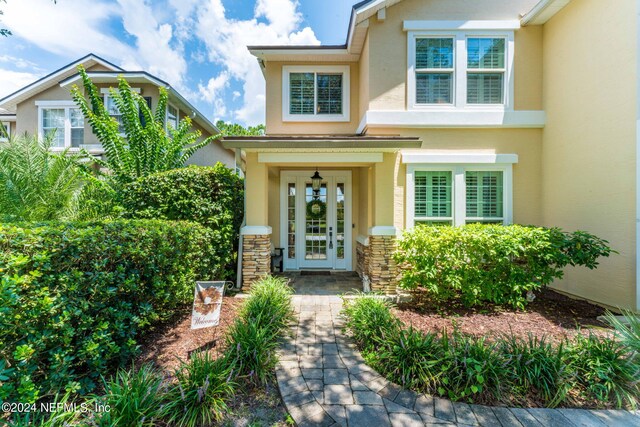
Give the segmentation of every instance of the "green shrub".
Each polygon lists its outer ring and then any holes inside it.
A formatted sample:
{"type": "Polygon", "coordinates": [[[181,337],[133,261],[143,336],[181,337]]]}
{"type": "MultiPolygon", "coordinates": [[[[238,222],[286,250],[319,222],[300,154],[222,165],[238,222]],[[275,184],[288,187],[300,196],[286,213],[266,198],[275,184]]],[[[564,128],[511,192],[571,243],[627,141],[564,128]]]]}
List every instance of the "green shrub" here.
{"type": "Polygon", "coordinates": [[[96,381],[110,370],[126,363],[138,350],[136,339],[140,333],[156,322],[171,316],[176,308],[192,301],[194,281],[198,279],[210,279],[218,266],[212,246],[211,230],[194,223],[154,221],[110,221],[91,223],[64,223],[0,226],[0,326],[0,360],[6,360],[6,365],[0,368],[8,379],[0,382],[0,400],[32,402],[62,390],[84,393],[93,389],[96,381]]]}
{"type": "Polygon", "coordinates": [[[214,233],[212,242],[216,249],[216,254],[223,266],[230,265],[225,274],[232,278],[235,271],[234,254],[237,248],[238,234],[243,219],[244,199],[243,180],[231,170],[220,163],[213,167],[201,167],[193,166],[150,175],[125,186],[121,195],[126,217],[148,219],[183,220],[195,221],[212,229],[214,233]]]}
{"type": "Polygon", "coordinates": [[[638,384],[640,380],[637,376],[637,369],[628,358],[628,352],[623,343],[613,339],[599,337],[591,334],[587,337],[578,334],[570,348],[567,362],[575,372],[575,382],[585,398],[601,403],[613,403],[617,408],[626,405],[636,406],[636,400],[640,395],[638,384]]]}
{"type": "Polygon", "coordinates": [[[112,379],[104,382],[104,396],[96,398],[94,404],[108,405],[109,410],[96,414],[96,424],[101,427],[152,427],[157,425],[164,415],[164,400],[163,375],[151,365],[143,365],[139,370],[119,370],[112,379]]]}
{"type": "Polygon", "coordinates": [[[370,350],[387,337],[393,336],[399,332],[401,323],[391,312],[392,304],[379,296],[368,294],[359,294],[355,299],[343,299],[343,307],[342,314],[346,317],[345,328],[351,335],[358,345],[364,350],[370,350]]]}
{"type": "Polygon", "coordinates": [[[266,277],[252,285],[249,298],[245,302],[240,312],[240,316],[231,327],[226,338],[227,356],[231,367],[235,376],[244,378],[253,384],[265,384],[270,377],[277,362],[275,351],[278,346],[278,340],[285,330],[293,316],[291,301],[292,290],[282,278],[266,277]]]}
{"type": "Polygon", "coordinates": [[[397,330],[393,327],[390,333],[386,333],[387,338],[384,342],[384,345],[369,353],[369,359],[375,367],[381,367],[391,381],[398,383],[410,389],[428,393],[433,393],[438,389],[441,383],[441,378],[444,373],[441,368],[444,357],[444,351],[443,342],[434,334],[425,334],[411,327],[407,329],[397,330]]]}
{"type": "Polygon", "coordinates": [[[525,340],[512,336],[506,336],[499,342],[502,352],[507,358],[507,366],[510,371],[513,388],[512,394],[516,400],[525,401],[530,398],[543,402],[550,407],[554,407],[565,401],[570,388],[571,372],[565,362],[567,352],[565,343],[554,346],[544,338],[538,338],[531,335],[525,340]]]}
{"type": "Polygon", "coordinates": [[[473,306],[488,302],[522,308],[526,303],[526,294],[549,284],[563,275],[563,268],[568,265],[581,265],[592,269],[598,266],[598,257],[609,256],[612,251],[604,240],[583,232],[565,233],[560,230],[524,226],[480,225],[475,224],[460,227],[420,226],[406,232],[399,243],[395,258],[402,267],[402,276],[399,283],[405,289],[424,288],[434,302],[441,304],[453,300],[461,300],[466,306],[473,306]]]}
{"type": "Polygon", "coordinates": [[[623,310],[622,313],[626,321],[625,323],[609,312],[607,314],[607,321],[615,328],[617,337],[627,348],[631,355],[632,361],[640,371],[640,316],[628,310],[623,310]]]}
{"type": "Polygon", "coordinates": [[[169,425],[180,427],[191,427],[208,426],[222,419],[228,409],[226,402],[235,392],[236,385],[231,379],[231,375],[226,358],[212,359],[209,353],[196,353],[188,363],[183,362],[176,372],[177,383],[168,392],[166,410],[169,425]]]}

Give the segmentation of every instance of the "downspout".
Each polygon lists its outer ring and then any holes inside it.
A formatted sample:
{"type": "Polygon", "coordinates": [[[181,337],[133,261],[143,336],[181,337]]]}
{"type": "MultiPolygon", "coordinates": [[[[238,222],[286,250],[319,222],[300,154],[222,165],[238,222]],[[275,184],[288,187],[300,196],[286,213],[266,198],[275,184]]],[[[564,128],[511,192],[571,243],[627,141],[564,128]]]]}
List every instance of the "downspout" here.
{"type": "Polygon", "coordinates": [[[237,262],[237,268],[236,289],[241,289],[242,285],[242,268],[243,246],[243,239],[242,230],[246,225],[246,214],[247,210],[246,191],[246,174],[242,167],[242,156],[241,149],[237,148],[236,151],[236,170],[239,169],[243,174],[244,183],[243,181],[244,190],[243,205],[244,203],[243,215],[243,219],[239,233],[239,242],[237,262]]]}

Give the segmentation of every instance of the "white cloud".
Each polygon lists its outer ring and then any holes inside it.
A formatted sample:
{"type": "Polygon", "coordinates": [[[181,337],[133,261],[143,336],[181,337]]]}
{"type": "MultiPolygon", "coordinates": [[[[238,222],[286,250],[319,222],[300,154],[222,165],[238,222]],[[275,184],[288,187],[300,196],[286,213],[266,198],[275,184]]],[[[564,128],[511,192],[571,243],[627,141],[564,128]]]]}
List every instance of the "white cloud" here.
{"type": "Polygon", "coordinates": [[[249,125],[264,123],[265,117],[265,90],[264,79],[257,61],[246,49],[246,45],[289,44],[320,44],[314,33],[309,27],[297,31],[302,21],[302,15],[297,11],[298,3],[294,0],[257,0],[254,19],[236,20],[227,18],[221,0],[207,0],[197,9],[196,32],[206,45],[208,49],[210,61],[219,64],[227,71],[230,78],[240,81],[243,85],[243,107],[233,112],[234,119],[249,125]],[[264,18],[267,22],[260,22],[257,18],[264,18]]]}
{"type": "Polygon", "coordinates": [[[198,86],[200,98],[213,105],[213,116],[217,119],[221,118],[227,115],[228,112],[222,95],[224,90],[229,84],[229,76],[227,72],[222,72],[217,76],[210,79],[206,86],[199,84],[198,86]]]}
{"type": "Polygon", "coordinates": [[[0,91],[0,99],[35,81],[42,76],[40,74],[28,72],[15,71],[4,69],[0,69],[0,91]]]}

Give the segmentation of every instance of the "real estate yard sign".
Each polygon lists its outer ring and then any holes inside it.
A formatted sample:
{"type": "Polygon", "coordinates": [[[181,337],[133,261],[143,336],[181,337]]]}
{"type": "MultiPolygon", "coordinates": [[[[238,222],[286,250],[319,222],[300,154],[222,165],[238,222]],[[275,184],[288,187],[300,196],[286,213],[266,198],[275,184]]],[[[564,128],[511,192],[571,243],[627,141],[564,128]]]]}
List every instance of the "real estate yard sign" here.
{"type": "Polygon", "coordinates": [[[217,326],[219,323],[225,285],[225,281],[210,281],[208,282],[196,282],[193,308],[192,315],[192,322],[191,329],[198,329],[217,326]]]}

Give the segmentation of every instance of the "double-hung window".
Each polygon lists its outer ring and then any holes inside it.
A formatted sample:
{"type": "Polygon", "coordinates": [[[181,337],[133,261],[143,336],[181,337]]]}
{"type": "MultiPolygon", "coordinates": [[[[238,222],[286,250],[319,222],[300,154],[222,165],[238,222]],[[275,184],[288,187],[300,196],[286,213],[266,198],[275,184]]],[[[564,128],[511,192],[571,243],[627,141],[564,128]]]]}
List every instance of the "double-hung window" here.
{"type": "Polygon", "coordinates": [[[461,225],[471,223],[493,223],[508,224],[511,220],[511,165],[498,166],[464,165],[446,166],[424,165],[408,165],[407,226],[411,227],[418,224],[443,225],[461,225]]]}
{"type": "Polygon", "coordinates": [[[178,125],[178,110],[173,105],[169,104],[167,106],[167,112],[166,123],[168,127],[172,127],[173,129],[177,129],[178,125]]]}
{"type": "Polygon", "coordinates": [[[349,121],[349,66],[284,66],[283,71],[283,121],[349,121]]]}
{"type": "Polygon", "coordinates": [[[68,148],[78,148],[84,145],[84,128],[85,124],[84,117],[80,109],[76,107],[73,101],[35,101],[38,107],[39,125],[39,134],[41,138],[51,138],[51,147],[59,149],[68,148]]]}
{"type": "MultiPolygon", "coordinates": [[[[107,88],[102,88],[101,91],[104,101],[104,105],[109,115],[117,121],[119,126],[118,128],[120,135],[124,136],[125,131],[122,118],[122,114],[119,110],[115,102],[114,98],[110,95],[111,89],[107,88]]],[[[139,88],[132,88],[131,91],[139,94],[141,92],[139,88]]],[[[151,98],[144,98],[150,107],[151,98]]]]}
{"type": "Polygon", "coordinates": [[[438,110],[444,107],[450,109],[512,109],[513,101],[513,64],[514,36],[512,31],[409,31],[408,96],[408,108],[438,110]]]}

